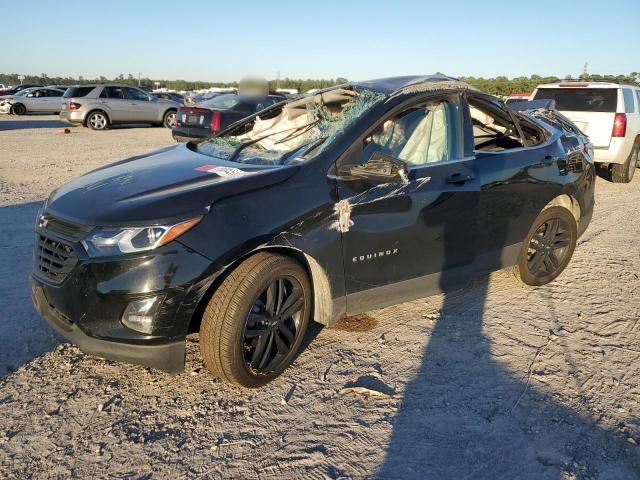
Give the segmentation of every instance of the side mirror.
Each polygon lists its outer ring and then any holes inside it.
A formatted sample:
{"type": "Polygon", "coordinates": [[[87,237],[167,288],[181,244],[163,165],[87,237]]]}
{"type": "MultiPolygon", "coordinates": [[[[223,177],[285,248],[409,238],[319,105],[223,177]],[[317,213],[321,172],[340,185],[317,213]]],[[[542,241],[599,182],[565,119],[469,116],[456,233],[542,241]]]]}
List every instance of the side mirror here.
{"type": "Polygon", "coordinates": [[[370,181],[377,183],[392,183],[397,182],[408,183],[408,171],[407,164],[401,160],[386,154],[379,152],[374,152],[366,163],[351,166],[349,170],[349,175],[352,179],[370,181]]]}

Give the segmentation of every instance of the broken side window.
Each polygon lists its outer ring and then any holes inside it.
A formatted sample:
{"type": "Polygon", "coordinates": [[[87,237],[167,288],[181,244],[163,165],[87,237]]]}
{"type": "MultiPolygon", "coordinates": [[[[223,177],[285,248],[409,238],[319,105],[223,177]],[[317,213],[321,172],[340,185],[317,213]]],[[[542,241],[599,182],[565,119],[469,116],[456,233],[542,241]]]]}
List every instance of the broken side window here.
{"type": "Polygon", "coordinates": [[[473,126],[474,150],[498,151],[515,148],[519,148],[523,147],[518,128],[514,122],[509,112],[495,102],[483,98],[470,96],[469,101],[470,113],[473,126]]]}
{"type": "Polygon", "coordinates": [[[350,165],[366,163],[378,153],[398,159],[410,165],[423,165],[451,160],[462,157],[462,119],[459,102],[450,97],[435,99],[426,103],[417,104],[387,117],[364,138],[361,148],[344,160],[342,165],[338,165],[338,171],[346,171],[350,165]]]}

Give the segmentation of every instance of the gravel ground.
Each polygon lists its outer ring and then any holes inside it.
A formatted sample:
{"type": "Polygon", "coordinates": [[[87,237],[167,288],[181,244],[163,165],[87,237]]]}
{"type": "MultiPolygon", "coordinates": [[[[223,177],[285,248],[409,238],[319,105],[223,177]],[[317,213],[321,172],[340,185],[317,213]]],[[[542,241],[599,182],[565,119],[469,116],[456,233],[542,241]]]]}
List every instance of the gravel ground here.
{"type": "Polygon", "coordinates": [[[0,241],[5,260],[0,265],[0,312],[0,478],[364,478],[640,479],[640,376],[637,368],[640,357],[640,174],[630,185],[615,185],[598,179],[596,212],[565,273],[551,285],[535,289],[517,286],[503,271],[453,293],[407,303],[346,320],[331,329],[312,328],[307,346],[292,368],[266,389],[249,392],[226,386],[206,373],[198,356],[196,335],[188,341],[187,371],[177,376],[88,357],[58,339],[32,311],[27,285],[32,245],[32,225],[40,202],[52,188],[95,166],[173,143],[167,130],[159,128],[121,129],[98,133],[76,127],[67,135],[54,134],[62,125],[53,117],[0,118],[0,215],[6,230],[0,241]],[[379,396],[366,396],[343,390],[350,386],[364,386],[383,393],[379,396]]]}

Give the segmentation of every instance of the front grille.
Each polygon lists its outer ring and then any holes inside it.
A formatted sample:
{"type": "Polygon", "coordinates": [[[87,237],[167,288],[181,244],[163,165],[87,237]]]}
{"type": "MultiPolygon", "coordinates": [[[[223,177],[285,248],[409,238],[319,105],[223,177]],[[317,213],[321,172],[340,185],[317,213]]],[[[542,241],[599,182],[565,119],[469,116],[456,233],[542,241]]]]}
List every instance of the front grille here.
{"type": "Polygon", "coordinates": [[[66,243],[51,238],[41,232],[37,233],[36,260],[36,270],[38,274],[56,283],[62,282],[77,262],[77,256],[72,246],[66,243]]]}
{"type": "Polygon", "coordinates": [[[43,214],[39,219],[40,225],[47,231],[49,231],[56,235],[68,240],[74,243],[79,241],[87,235],[93,227],[76,224],[53,216],[49,214],[43,214]]]}

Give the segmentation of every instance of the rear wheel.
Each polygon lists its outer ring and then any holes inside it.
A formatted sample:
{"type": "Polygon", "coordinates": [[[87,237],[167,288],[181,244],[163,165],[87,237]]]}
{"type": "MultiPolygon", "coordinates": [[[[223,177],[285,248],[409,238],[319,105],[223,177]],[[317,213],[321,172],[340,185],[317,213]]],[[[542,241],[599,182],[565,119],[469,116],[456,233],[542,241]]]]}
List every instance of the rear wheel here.
{"type": "Polygon", "coordinates": [[[163,124],[166,128],[173,129],[176,125],[176,111],[172,110],[167,112],[166,112],[164,116],[163,124]]]}
{"type": "Polygon", "coordinates": [[[18,103],[14,105],[12,109],[14,114],[19,115],[25,115],[27,111],[25,106],[22,104],[18,103]]]}
{"type": "Polygon", "coordinates": [[[86,122],[89,127],[94,130],[102,130],[106,129],[109,123],[107,115],[101,111],[90,112],[86,122]]]}
{"type": "Polygon", "coordinates": [[[568,264],[571,258],[577,242],[577,223],[572,213],[564,207],[554,206],[542,211],[535,221],[524,243],[520,254],[518,263],[514,268],[514,272],[517,278],[527,285],[536,286],[544,285],[552,281],[561,274],[568,264]]]}
{"type": "Polygon", "coordinates": [[[204,312],[200,329],[200,350],[206,367],[216,376],[229,382],[249,388],[255,388],[264,385],[277,377],[291,364],[299,349],[310,321],[311,300],[311,289],[306,271],[296,262],[288,257],[261,252],[249,258],[234,270],[215,291],[204,312]]]}
{"type": "Polygon", "coordinates": [[[616,183],[627,183],[631,181],[635,173],[635,171],[638,165],[640,148],[640,139],[637,138],[627,159],[624,164],[612,164],[612,181],[616,183]]]}

